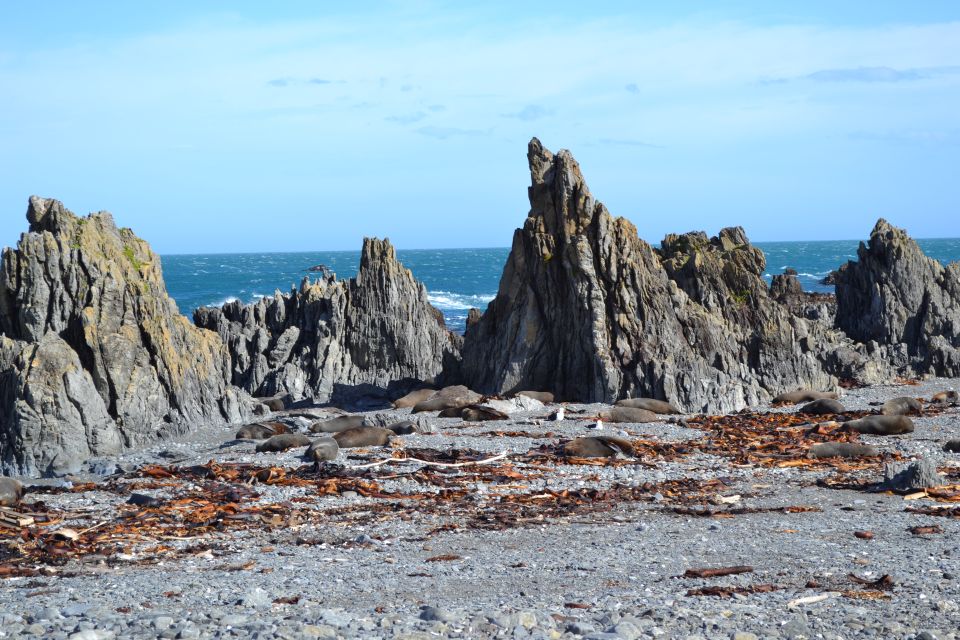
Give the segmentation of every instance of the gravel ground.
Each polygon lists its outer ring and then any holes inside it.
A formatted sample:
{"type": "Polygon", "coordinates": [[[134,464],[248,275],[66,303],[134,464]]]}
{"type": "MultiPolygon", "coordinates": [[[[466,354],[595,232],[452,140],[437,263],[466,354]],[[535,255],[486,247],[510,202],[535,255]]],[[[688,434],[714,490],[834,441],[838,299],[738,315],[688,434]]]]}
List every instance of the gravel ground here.
{"type": "MultiPolygon", "coordinates": [[[[378,512],[385,499],[347,490],[317,497],[317,486],[255,485],[257,504],[295,505],[307,515],[300,521],[214,532],[197,540],[168,540],[179,552],[165,556],[136,545],[113,557],[80,554],[37,575],[0,579],[0,638],[433,638],[437,637],[590,638],[960,638],[960,552],[955,548],[960,519],[907,512],[908,506],[937,504],[931,499],[906,500],[899,494],[818,487],[818,480],[837,473],[837,469],[736,464],[729,458],[700,453],[598,466],[553,463],[521,458],[530,449],[593,433],[587,425],[602,405],[568,405],[568,420],[558,423],[539,421],[548,409],[517,413],[510,421],[465,425],[456,419],[417,416],[433,433],[402,437],[406,449],[470,448],[493,456],[507,451],[518,476],[493,481],[465,466],[426,478],[416,463],[382,465],[367,472],[385,492],[444,494],[446,480],[469,489],[468,504],[496,504],[500,495],[613,487],[650,488],[647,497],[545,517],[530,512],[510,526],[478,528],[456,502],[422,500],[417,507],[378,512]],[[720,478],[721,489],[710,494],[715,508],[758,508],[757,512],[708,518],[673,511],[684,504],[684,478],[704,483],[720,478]],[[687,569],[749,565],[753,572],[714,578],[682,577],[687,569]],[[753,587],[770,584],[777,590],[717,596],[687,594],[700,587],[753,587]],[[850,574],[870,582],[889,574],[894,586],[883,590],[854,582],[850,574]],[[941,526],[943,534],[913,535],[910,527],[941,526]],[[795,505],[820,509],[789,512],[772,510],[795,505]],[[870,541],[853,536],[856,530],[873,532],[870,541]]],[[[90,467],[99,473],[45,483],[54,486],[93,480],[105,484],[109,474],[151,464],[251,463],[295,469],[303,464],[299,451],[257,455],[249,441],[231,441],[235,429],[204,432],[112,461],[97,461],[90,467]]],[[[954,407],[936,416],[916,418],[916,432],[902,436],[861,438],[887,452],[935,460],[942,471],[960,470],[960,455],[942,452],[944,441],[960,437],[960,413],[954,407]]],[[[76,529],[94,527],[119,509],[129,495],[99,486],[81,492],[28,493],[27,501],[42,500],[53,510],[87,515],[68,525],[76,529]]],[[[960,381],[936,379],[913,386],[879,386],[846,392],[842,400],[849,410],[871,410],[877,402],[902,395],[927,397],[960,381]]],[[[666,444],[704,438],[700,430],[667,422],[641,425],[609,425],[603,431],[666,444]]],[[[385,459],[388,449],[343,452],[332,468],[385,459]]],[[[409,411],[370,412],[371,419],[387,423],[409,411]]],[[[878,481],[881,471],[875,466],[852,475],[878,481]]],[[[174,488],[143,491],[162,500],[173,498],[174,488]]]]}

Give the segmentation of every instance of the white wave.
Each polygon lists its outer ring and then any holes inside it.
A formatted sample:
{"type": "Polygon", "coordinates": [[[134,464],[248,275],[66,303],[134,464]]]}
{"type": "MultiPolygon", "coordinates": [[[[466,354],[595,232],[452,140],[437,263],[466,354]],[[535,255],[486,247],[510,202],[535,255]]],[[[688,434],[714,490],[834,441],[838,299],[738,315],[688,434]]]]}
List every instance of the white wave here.
{"type": "Polygon", "coordinates": [[[219,301],[216,301],[204,306],[216,308],[222,307],[224,305],[234,302],[238,301],[238,298],[234,296],[229,296],[219,301]]]}
{"type": "Polygon", "coordinates": [[[491,294],[469,295],[440,290],[436,291],[428,292],[428,299],[431,304],[442,310],[468,310],[471,308],[481,308],[494,299],[495,294],[491,294]]]}

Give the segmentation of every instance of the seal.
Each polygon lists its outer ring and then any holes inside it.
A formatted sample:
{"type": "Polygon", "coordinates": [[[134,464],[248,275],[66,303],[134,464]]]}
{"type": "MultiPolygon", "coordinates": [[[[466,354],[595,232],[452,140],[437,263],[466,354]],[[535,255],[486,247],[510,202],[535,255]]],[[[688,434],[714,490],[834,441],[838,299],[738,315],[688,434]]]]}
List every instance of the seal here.
{"type": "Polygon", "coordinates": [[[955,404],[960,402],[960,394],[956,391],[950,388],[949,390],[936,393],[931,398],[931,403],[944,404],[955,404]]]}
{"type": "Polygon", "coordinates": [[[660,400],[648,398],[629,398],[627,399],[622,399],[616,402],[616,406],[643,409],[659,414],[680,414],[681,412],[668,402],[660,400]]]}
{"type": "Polygon", "coordinates": [[[914,431],[914,425],[911,419],[905,416],[872,415],[856,420],[848,421],[843,423],[843,429],[855,431],[862,434],[877,435],[897,435],[906,433],[910,433],[914,431]]]}
{"type": "Polygon", "coordinates": [[[21,482],[13,478],[0,476],[0,506],[7,507],[11,507],[17,505],[22,498],[25,492],[25,487],[21,482]]]}
{"type": "Polygon", "coordinates": [[[358,415],[345,415],[313,423],[310,427],[310,433],[335,433],[349,429],[363,426],[364,422],[364,416],[358,415]]]}
{"type": "Polygon", "coordinates": [[[446,409],[459,408],[479,402],[483,397],[462,385],[456,385],[443,388],[435,393],[427,400],[418,403],[412,408],[412,413],[416,413],[428,411],[442,411],[446,409]]]}
{"type": "Polygon", "coordinates": [[[509,420],[509,415],[503,412],[493,408],[475,404],[462,408],[460,416],[464,421],[472,422],[489,421],[509,420]]]}
{"type": "Polygon", "coordinates": [[[260,397],[255,399],[268,407],[272,411],[276,412],[285,410],[288,404],[292,403],[292,399],[289,393],[284,393],[269,397],[260,397]]]}
{"type": "Polygon", "coordinates": [[[946,442],[943,446],[943,451],[950,453],[960,453],[960,439],[953,439],[946,442]]]}
{"type": "Polygon", "coordinates": [[[592,436],[590,437],[580,437],[566,443],[562,450],[564,455],[568,457],[590,458],[603,457],[613,457],[620,453],[632,457],[635,453],[632,445],[627,439],[610,436],[592,436]]]}
{"type": "Polygon", "coordinates": [[[407,435],[420,432],[418,424],[410,420],[403,421],[388,425],[386,428],[392,431],[397,435],[407,435]]]}
{"type": "Polygon", "coordinates": [[[612,410],[599,412],[599,418],[610,423],[644,423],[655,422],[659,419],[656,414],[646,409],[620,406],[615,406],[612,410]]]}
{"type": "Polygon", "coordinates": [[[380,427],[356,427],[333,434],[333,438],[338,444],[341,449],[377,446],[384,446],[389,444],[391,439],[396,435],[393,431],[380,427]]]}
{"type": "Polygon", "coordinates": [[[808,456],[815,459],[826,458],[849,458],[876,457],[881,455],[880,450],[874,446],[848,442],[827,442],[813,445],[808,451],[808,456]]]}
{"type": "Polygon", "coordinates": [[[235,434],[235,439],[243,439],[262,440],[284,433],[288,433],[289,429],[284,424],[277,422],[266,422],[262,423],[255,423],[243,426],[235,434]]]}
{"type": "Polygon", "coordinates": [[[306,459],[314,461],[316,463],[331,461],[336,459],[338,455],[340,447],[338,441],[333,437],[326,436],[313,441],[309,446],[305,454],[306,459]]]}
{"type": "Polygon", "coordinates": [[[555,397],[553,393],[549,392],[524,390],[516,393],[517,396],[523,396],[537,400],[545,404],[551,404],[555,402],[555,397]]]}
{"type": "Polygon", "coordinates": [[[286,433],[273,436],[259,444],[256,448],[257,453],[270,452],[281,452],[289,449],[311,445],[311,441],[306,435],[298,433],[286,433]]]}
{"type": "Polygon", "coordinates": [[[809,402],[822,399],[838,399],[838,394],[833,392],[819,392],[805,389],[795,391],[781,394],[773,398],[772,404],[798,404],[802,402],[809,402]]]}
{"type": "Polygon", "coordinates": [[[398,399],[392,403],[394,408],[398,409],[407,408],[411,408],[422,402],[427,400],[438,392],[434,389],[425,388],[413,391],[398,399]]]}
{"type": "Polygon", "coordinates": [[[833,399],[819,399],[808,403],[798,410],[798,414],[809,415],[818,415],[839,414],[844,413],[848,410],[838,401],[833,399]]]}
{"type": "Polygon", "coordinates": [[[881,408],[880,413],[883,415],[889,415],[893,416],[900,415],[921,415],[923,411],[923,406],[918,399],[910,397],[898,397],[885,402],[881,408]]]}

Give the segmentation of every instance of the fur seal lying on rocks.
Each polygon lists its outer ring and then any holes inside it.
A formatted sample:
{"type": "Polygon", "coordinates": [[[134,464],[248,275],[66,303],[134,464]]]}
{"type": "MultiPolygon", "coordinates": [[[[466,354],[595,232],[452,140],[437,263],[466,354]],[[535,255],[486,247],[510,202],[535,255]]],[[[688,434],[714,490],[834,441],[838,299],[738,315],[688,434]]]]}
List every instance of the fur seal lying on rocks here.
{"type": "Polygon", "coordinates": [[[477,403],[481,401],[482,396],[462,385],[456,385],[443,388],[436,392],[428,399],[418,403],[412,408],[412,413],[417,413],[427,411],[442,411],[446,409],[458,408],[477,403]]]}
{"type": "Polygon", "coordinates": [[[646,398],[630,398],[618,400],[615,406],[632,408],[643,409],[659,414],[680,414],[681,412],[669,403],[661,400],[646,398]]]}
{"type": "Polygon", "coordinates": [[[810,447],[808,454],[810,458],[831,458],[835,457],[846,458],[875,457],[881,455],[879,449],[873,446],[858,443],[844,442],[829,442],[825,443],[819,443],[810,447]]]}
{"type": "Polygon", "coordinates": [[[356,427],[333,434],[333,438],[338,444],[341,449],[388,445],[391,439],[397,435],[394,432],[388,429],[380,427],[356,427]]]}
{"type": "Polygon", "coordinates": [[[411,408],[415,406],[419,403],[427,400],[435,394],[438,390],[426,388],[413,391],[398,399],[392,403],[394,408],[398,409],[407,408],[411,408]]]}
{"type": "Polygon", "coordinates": [[[615,406],[612,410],[599,412],[599,418],[610,423],[644,423],[655,422],[659,419],[655,413],[647,409],[619,406],[615,406]]]}
{"type": "Polygon", "coordinates": [[[526,391],[518,391],[515,395],[528,397],[539,401],[545,404],[551,404],[555,402],[555,398],[554,394],[550,392],[534,391],[526,391]]]}
{"type": "Polygon", "coordinates": [[[364,422],[364,416],[358,415],[345,415],[314,423],[310,426],[310,433],[335,433],[349,429],[363,426],[364,422]]]}
{"type": "Polygon", "coordinates": [[[849,430],[853,430],[862,434],[877,435],[897,435],[906,433],[910,433],[914,431],[914,425],[911,419],[905,416],[881,415],[872,415],[856,420],[848,421],[843,423],[843,428],[849,430]]]}
{"type": "Polygon", "coordinates": [[[935,394],[931,397],[931,402],[939,404],[955,404],[960,402],[960,394],[951,388],[950,390],[939,392],[935,394]]]}
{"type": "Polygon", "coordinates": [[[340,447],[339,444],[335,438],[327,436],[317,439],[310,444],[305,454],[306,458],[317,463],[335,460],[338,455],[340,447]]]}
{"type": "Polygon", "coordinates": [[[459,417],[465,421],[472,422],[503,420],[509,420],[509,415],[499,410],[481,405],[472,404],[465,407],[454,407],[445,409],[438,414],[438,417],[448,417],[446,418],[459,417]]]}
{"type": "Polygon", "coordinates": [[[25,492],[24,485],[18,480],[0,475],[0,506],[11,507],[19,503],[25,492]]]}
{"type": "Polygon", "coordinates": [[[781,394],[773,398],[772,404],[798,404],[802,402],[810,402],[823,399],[838,399],[838,394],[833,392],[819,392],[805,389],[795,391],[781,394]]]}
{"type": "Polygon", "coordinates": [[[620,453],[629,456],[634,456],[634,450],[631,443],[627,439],[611,436],[579,437],[563,445],[563,452],[565,456],[586,458],[601,457],[613,457],[620,453]]]}
{"type": "Polygon", "coordinates": [[[916,398],[908,397],[898,397],[885,402],[881,408],[880,413],[883,415],[897,416],[898,415],[918,415],[922,414],[923,408],[922,404],[916,398]]]}
{"type": "Polygon", "coordinates": [[[418,424],[410,420],[403,421],[388,425],[386,428],[392,431],[397,435],[407,435],[421,432],[418,424]]]}
{"type": "Polygon", "coordinates": [[[943,451],[950,453],[960,453],[960,439],[954,439],[949,441],[943,445],[943,451]]]}
{"type": "Polygon", "coordinates": [[[821,415],[845,413],[846,409],[839,401],[832,399],[820,399],[810,402],[799,409],[798,413],[806,415],[821,415]]]}
{"type": "Polygon", "coordinates": [[[284,433],[288,433],[289,429],[283,424],[278,422],[267,422],[263,423],[256,423],[243,426],[235,434],[235,439],[243,439],[262,440],[284,433]]]}
{"type": "Polygon", "coordinates": [[[286,433],[273,436],[259,444],[256,448],[257,453],[270,452],[281,452],[290,449],[310,445],[311,441],[306,435],[297,433],[286,433]]]}

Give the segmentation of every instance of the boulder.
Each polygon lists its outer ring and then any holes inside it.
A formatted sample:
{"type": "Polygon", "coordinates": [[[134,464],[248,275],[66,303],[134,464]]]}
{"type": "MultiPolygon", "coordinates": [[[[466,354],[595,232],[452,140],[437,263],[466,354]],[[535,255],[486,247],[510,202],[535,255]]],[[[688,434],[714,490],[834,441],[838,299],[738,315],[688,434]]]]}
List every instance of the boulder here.
{"type": "Polygon", "coordinates": [[[27,214],[30,230],[21,236],[16,248],[4,248],[0,270],[0,470],[30,475],[73,472],[91,457],[108,455],[188,431],[200,425],[240,421],[249,415],[252,403],[248,396],[226,384],[230,359],[218,335],[198,328],[182,316],[166,291],[159,258],[129,229],[119,229],[106,211],[79,218],[57,201],[31,196],[27,214]]]}
{"type": "Polygon", "coordinates": [[[315,281],[305,278],[299,288],[245,305],[235,301],[218,308],[200,308],[193,313],[196,325],[217,332],[230,349],[230,382],[253,394],[264,397],[287,392],[295,400],[307,398],[317,402],[353,402],[367,397],[393,398],[440,374],[444,367],[456,371],[461,340],[445,328],[441,312],[430,305],[424,285],[397,261],[395,251],[389,240],[365,238],[357,277],[339,282],[334,274],[325,274],[315,281]]]}

